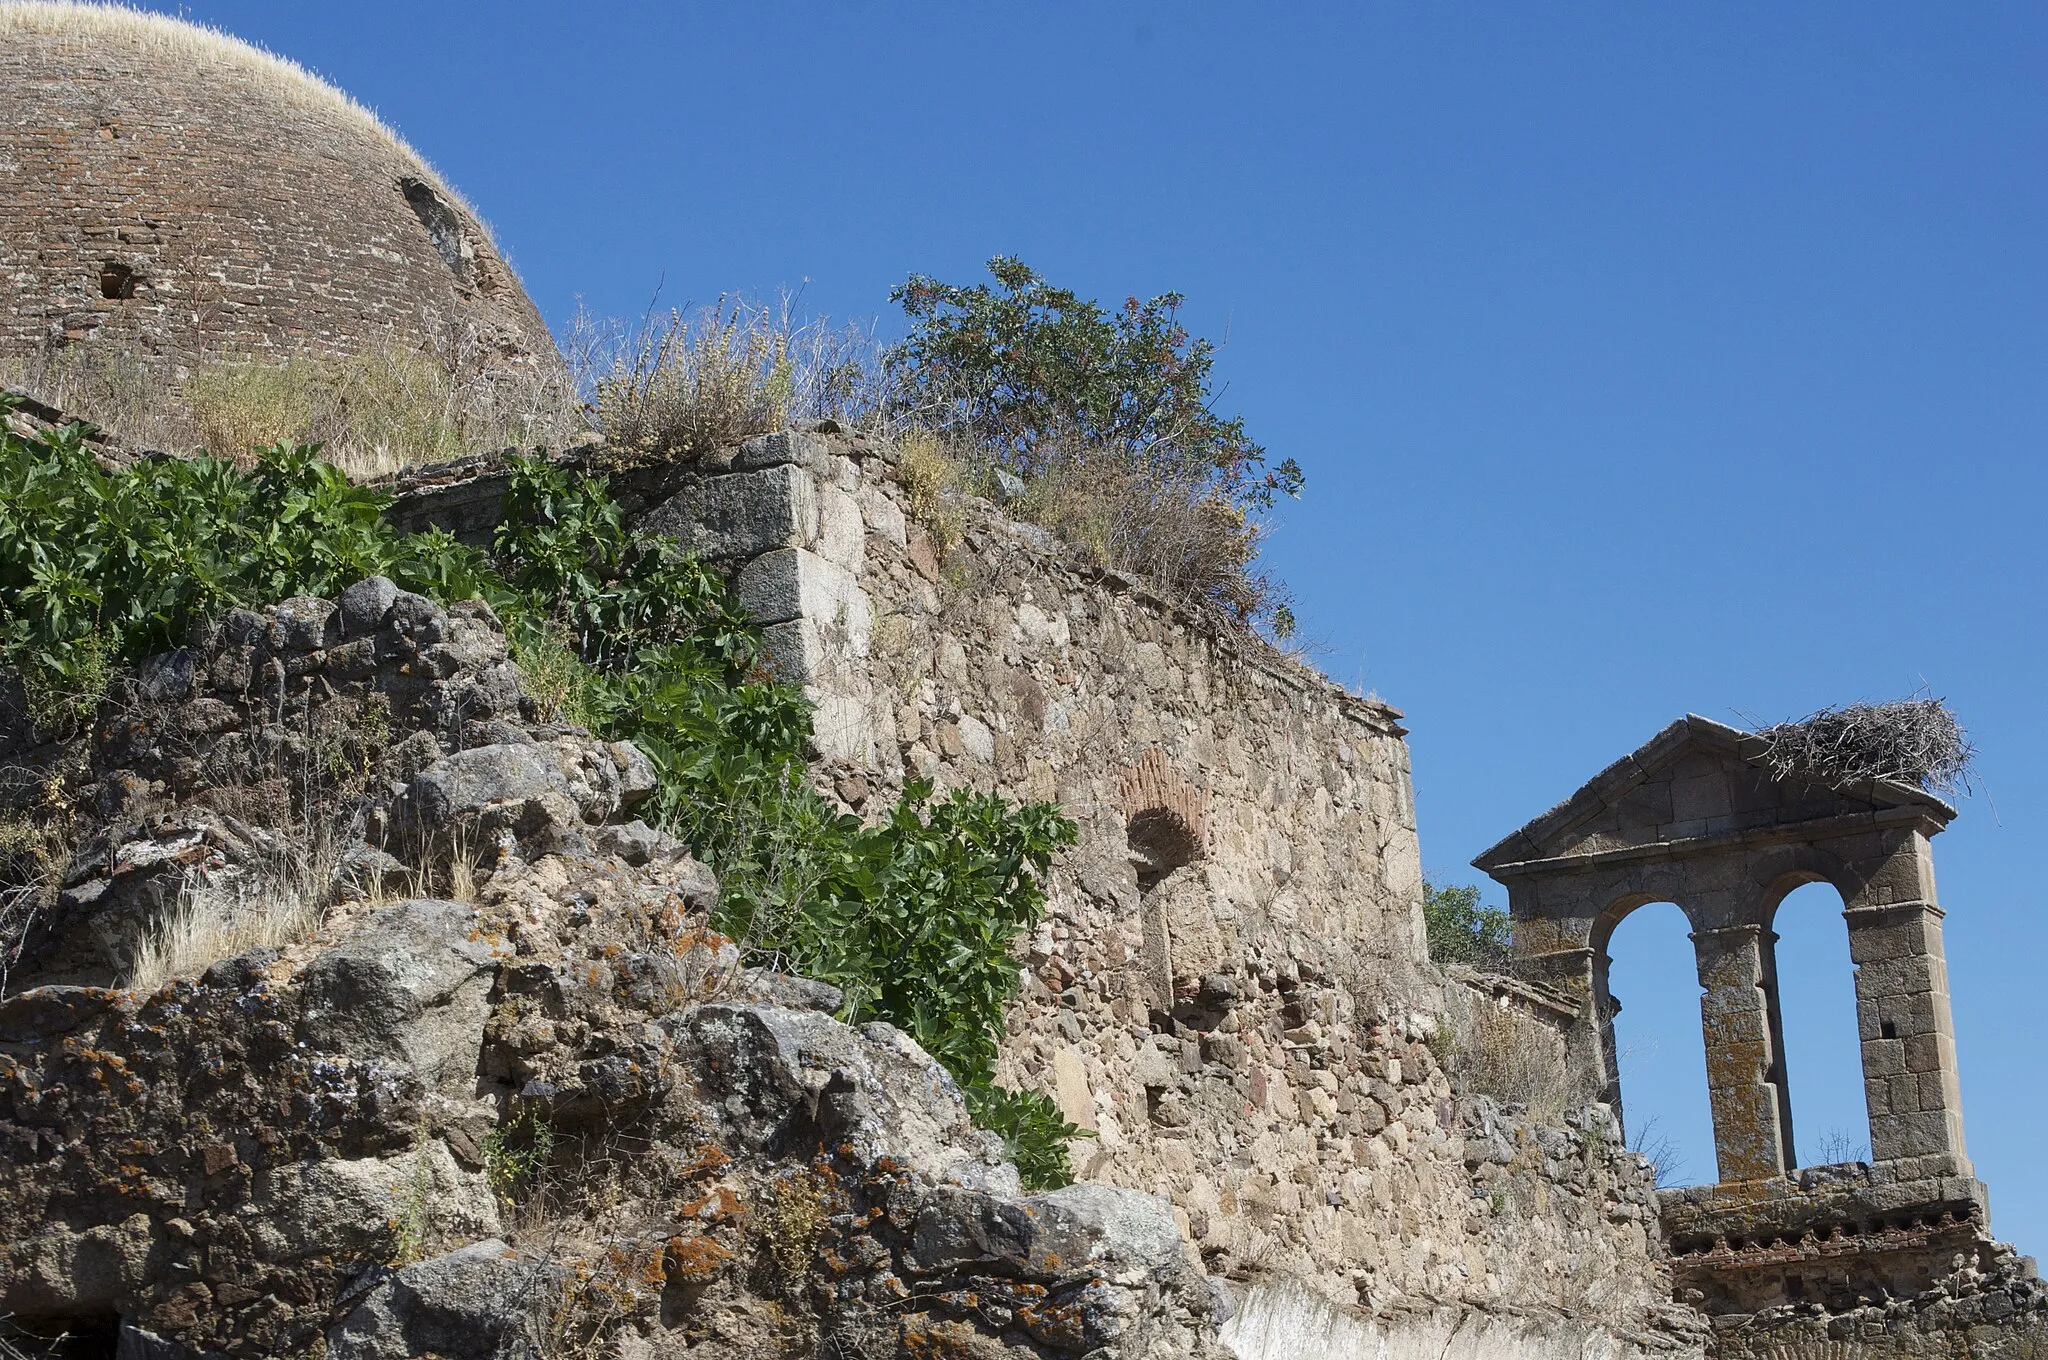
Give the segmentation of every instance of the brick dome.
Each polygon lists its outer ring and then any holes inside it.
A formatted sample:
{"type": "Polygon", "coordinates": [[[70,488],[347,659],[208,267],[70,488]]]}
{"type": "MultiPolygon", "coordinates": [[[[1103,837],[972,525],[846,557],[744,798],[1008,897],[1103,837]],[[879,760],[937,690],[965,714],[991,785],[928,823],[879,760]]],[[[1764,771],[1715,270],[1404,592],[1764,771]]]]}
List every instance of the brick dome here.
{"type": "Polygon", "coordinates": [[[342,358],[377,343],[459,350],[484,371],[559,371],[562,361],[536,309],[474,213],[417,154],[362,107],[296,65],[224,35],[169,18],[109,6],[0,2],[0,361],[20,362],[67,347],[120,348],[182,376],[195,362],[303,354],[342,358]]]}

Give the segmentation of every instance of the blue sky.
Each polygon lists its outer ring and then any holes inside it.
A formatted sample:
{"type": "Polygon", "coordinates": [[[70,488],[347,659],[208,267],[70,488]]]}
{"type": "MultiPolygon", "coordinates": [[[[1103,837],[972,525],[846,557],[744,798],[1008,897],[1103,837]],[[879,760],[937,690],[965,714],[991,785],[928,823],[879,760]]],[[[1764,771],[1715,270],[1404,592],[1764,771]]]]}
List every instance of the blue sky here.
{"type": "MultiPolygon", "coordinates": [[[[1470,857],[1683,712],[1773,718],[1926,686],[1950,699],[1982,747],[1980,792],[1936,844],[1971,1146],[2002,1237],[2048,1252],[2041,1011],[2043,770],[2043,432],[2048,409],[2047,11],[2037,6],[942,4],[287,4],[203,0],[182,10],[305,62],[377,109],[480,206],[553,323],[583,299],[600,314],[802,285],[805,306],[837,316],[884,316],[888,286],[915,270],[965,282],[992,253],[1017,253],[1057,282],[1105,299],[1179,289],[1195,330],[1223,340],[1224,407],[1310,478],[1270,548],[1327,671],[1408,711],[1426,863],[1455,880],[1470,857]]],[[[1694,984],[1682,929],[1645,911],[1616,936],[1630,1115],[1675,1139],[1694,1180],[1710,1175],[1694,984]]],[[[1809,888],[1788,908],[1784,960],[1794,1107],[1808,1161],[1829,1128],[1862,1131],[1839,904],[1809,888]]]]}

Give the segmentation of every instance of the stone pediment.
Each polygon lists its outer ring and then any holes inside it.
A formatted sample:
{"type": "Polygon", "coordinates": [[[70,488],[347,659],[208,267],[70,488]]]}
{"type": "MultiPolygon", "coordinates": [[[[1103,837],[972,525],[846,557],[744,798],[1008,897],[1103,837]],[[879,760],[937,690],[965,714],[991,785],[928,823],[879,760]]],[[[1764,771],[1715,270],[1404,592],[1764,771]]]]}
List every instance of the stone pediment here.
{"type": "Polygon", "coordinates": [[[1488,872],[1510,865],[1791,827],[1814,829],[1815,823],[1867,822],[1880,815],[1926,818],[1936,831],[1956,814],[1948,804],[1916,787],[1888,781],[1861,781],[1836,785],[1817,779],[1775,776],[1765,758],[1767,746],[1758,736],[1690,713],[1602,771],[1571,796],[1484,852],[1472,864],[1488,872]]]}

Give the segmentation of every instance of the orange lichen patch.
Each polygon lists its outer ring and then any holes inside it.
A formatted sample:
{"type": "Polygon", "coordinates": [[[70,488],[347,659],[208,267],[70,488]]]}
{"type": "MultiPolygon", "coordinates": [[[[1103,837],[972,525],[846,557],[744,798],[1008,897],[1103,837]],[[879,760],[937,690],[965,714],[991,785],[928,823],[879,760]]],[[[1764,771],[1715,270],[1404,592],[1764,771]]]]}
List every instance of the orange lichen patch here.
{"type": "Polygon", "coordinates": [[[711,929],[707,926],[700,926],[685,931],[678,935],[676,942],[678,952],[685,952],[694,948],[704,948],[715,952],[734,943],[730,938],[711,929]]]}
{"type": "Polygon", "coordinates": [[[742,1211],[742,1201],[736,1190],[729,1186],[719,1185],[701,1195],[680,1203],[677,1212],[680,1217],[697,1218],[710,1223],[722,1223],[735,1217],[742,1211]]]}
{"type": "Polygon", "coordinates": [[[697,1146],[689,1161],[680,1169],[680,1174],[684,1179],[697,1180],[719,1171],[731,1164],[731,1156],[715,1144],[707,1142],[697,1146]]]}
{"type": "Polygon", "coordinates": [[[668,1239],[662,1257],[667,1281],[690,1284],[699,1284],[714,1280],[732,1258],[733,1253],[711,1237],[675,1236],[668,1239]]]}
{"type": "Polygon", "coordinates": [[[919,1313],[904,1317],[899,1329],[899,1343],[902,1354],[910,1360],[966,1360],[977,1353],[980,1334],[977,1329],[966,1323],[951,1321],[933,1321],[928,1314],[919,1313]]]}
{"type": "Polygon", "coordinates": [[[1086,1335],[1081,1308],[1075,1304],[1059,1304],[1044,1308],[1025,1304],[1017,1309],[1016,1317],[1034,1338],[1057,1349],[1078,1352],[1085,1349],[1086,1335]]]}
{"type": "Polygon", "coordinates": [[[666,1261],[668,1251],[676,1242],[686,1240],[677,1238],[661,1244],[641,1243],[616,1244],[608,1247],[602,1259],[602,1270],[605,1275],[623,1283],[625,1292],[636,1293],[639,1287],[658,1289],[666,1284],[670,1274],[666,1261]]]}

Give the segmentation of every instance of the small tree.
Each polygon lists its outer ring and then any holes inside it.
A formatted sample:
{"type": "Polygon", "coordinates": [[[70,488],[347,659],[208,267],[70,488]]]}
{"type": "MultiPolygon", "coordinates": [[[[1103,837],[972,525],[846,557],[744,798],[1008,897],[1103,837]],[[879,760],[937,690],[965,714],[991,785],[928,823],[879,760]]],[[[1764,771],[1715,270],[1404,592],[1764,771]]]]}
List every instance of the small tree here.
{"type": "Polygon", "coordinates": [[[912,321],[911,335],[885,355],[894,414],[934,435],[962,461],[1023,473],[1029,490],[1014,508],[1104,564],[1145,576],[1162,594],[1211,613],[1228,627],[1263,626],[1277,639],[1290,636],[1294,623],[1283,588],[1255,562],[1264,527],[1259,517],[1280,495],[1297,496],[1304,476],[1292,458],[1269,467],[1264,449],[1246,435],[1242,419],[1216,415],[1210,383],[1214,346],[1191,336],[1179,321],[1180,294],[1127,300],[1115,313],[1049,284],[1016,258],[998,257],[989,263],[995,285],[956,286],[915,275],[891,293],[912,321]]]}
{"type": "Polygon", "coordinates": [[[1428,947],[1432,959],[1439,963],[1456,962],[1483,968],[1502,966],[1511,956],[1511,918],[1506,911],[1480,904],[1481,889],[1474,885],[1443,885],[1425,880],[1423,909],[1428,947]]]}
{"type": "Polygon", "coordinates": [[[1213,412],[1209,384],[1215,346],[1190,336],[1177,318],[1183,295],[1169,292],[1145,301],[1129,296],[1115,314],[1047,282],[1015,257],[998,256],[988,263],[996,285],[955,286],[916,274],[890,294],[913,323],[911,335],[887,356],[901,384],[900,400],[942,431],[967,436],[1026,473],[1038,470],[1051,450],[1072,441],[1107,450],[1167,481],[1197,480],[1212,494],[1240,509],[1271,506],[1277,494],[1298,495],[1304,476],[1293,458],[1268,469],[1265,449],[1246,435],[1242,418],[1225,419],[1213,412]]]}

